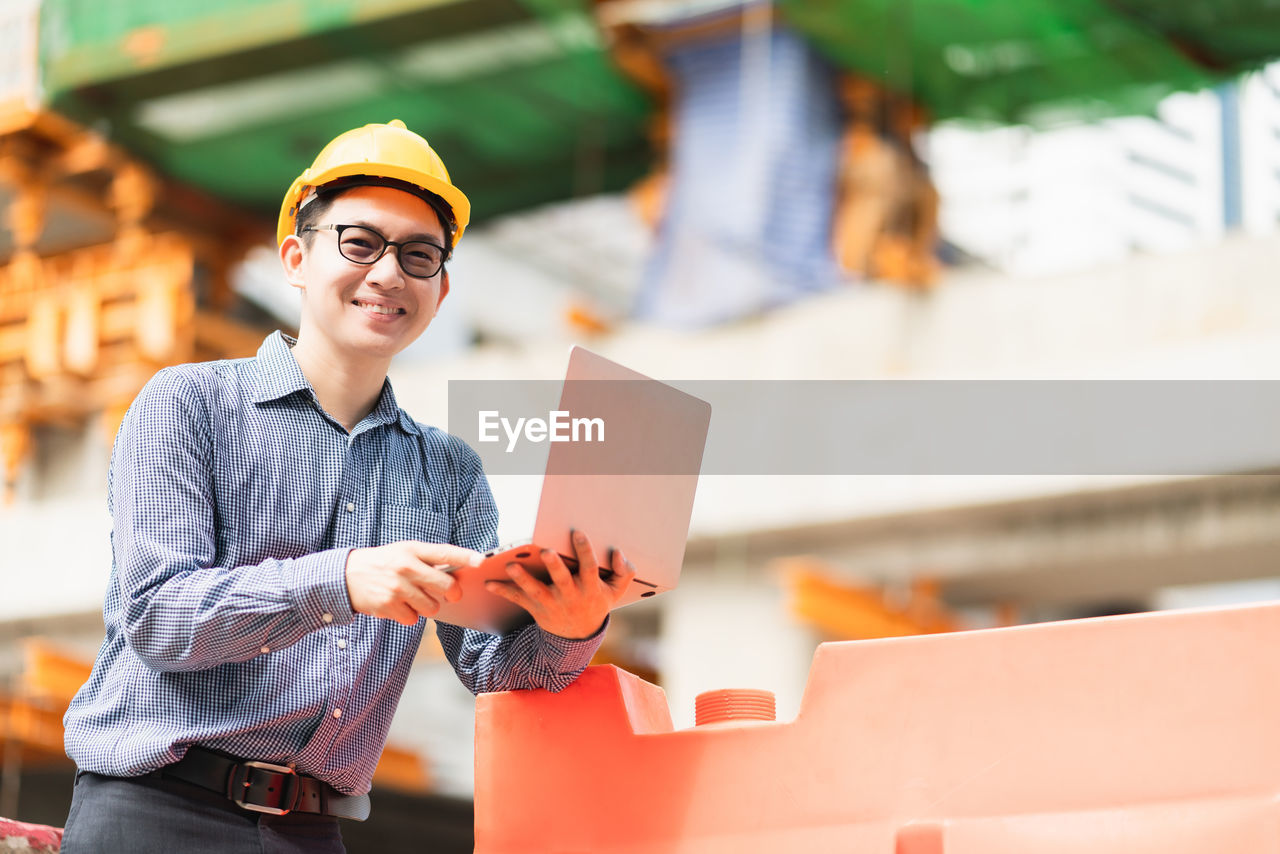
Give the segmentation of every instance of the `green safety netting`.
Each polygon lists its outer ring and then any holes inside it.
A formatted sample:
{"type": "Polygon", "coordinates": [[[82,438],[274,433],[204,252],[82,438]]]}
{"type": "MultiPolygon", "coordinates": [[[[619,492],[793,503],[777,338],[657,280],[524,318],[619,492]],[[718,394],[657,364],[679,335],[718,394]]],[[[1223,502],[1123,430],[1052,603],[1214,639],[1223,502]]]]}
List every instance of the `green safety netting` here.
{"type": "Polygon", "coordinates": [[[45,0],[41,15],[42,82],[52,106],[101,129],[169,174],[271,216],[292,179],[333,135],[360,124],[399,118],[428,138],[444,158],[456,183],[470,196],[477,219],[557,199],[625,186],[645,170],[649,156],[642,129],[649,108],[643,96],[613,69],[594,24],[583,11],[544,20],[519,3],[506,0],[461,0],[425,3],[420,0],[233,0],[200,6],[166,0],[45,0]]]}
{"type": "Polygon", "coordinates": [[[939,118],[968,118],[1031,123],[1149,112],[1159,99],[1174,91],[1203,88],[1280,55],[1280,5],[1270,0],[781,0],[788,19],[839,65],[873,75],[897,90],[911,92],[939,118]]]}
{"type": "MultiPolygon", "coordinates": [[[[41,12],[41,80],[52,106],[101,128],[169,173],[270,215],[284,188],[326,140],[356,124],[399,117],[431,140],[473,202],[478,219],[542,202],[623,186],[642,172],[649,160],[643,132],[648,103],[613,67],[585,0],[225,0],[204,4],[163,0],[44,0],[41,12]]],[[[895,89],[912,92],[937,117],[1037,123],[1150,111],[1165,94],[1214,84],[1280,55],[1280,0],[779,0],[783,17],[837,64],[877,77],[895,89]]]]}

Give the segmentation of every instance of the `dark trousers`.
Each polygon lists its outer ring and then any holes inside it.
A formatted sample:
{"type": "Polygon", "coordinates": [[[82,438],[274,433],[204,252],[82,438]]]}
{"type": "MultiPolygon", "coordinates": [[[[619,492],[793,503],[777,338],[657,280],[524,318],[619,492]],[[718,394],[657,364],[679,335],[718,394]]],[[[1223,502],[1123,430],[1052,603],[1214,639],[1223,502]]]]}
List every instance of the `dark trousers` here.
{"type": "Polygon", "coordinates": [[[221,854],[312,854],[345,854],[337,818],[299,813],[275,816],[244,811],[216,793],[179,781],[152,774],[136,778],[109,777],[78,771],[61,850],[62,854],[117,854],[180,854],[206,852],[221,854]]]}

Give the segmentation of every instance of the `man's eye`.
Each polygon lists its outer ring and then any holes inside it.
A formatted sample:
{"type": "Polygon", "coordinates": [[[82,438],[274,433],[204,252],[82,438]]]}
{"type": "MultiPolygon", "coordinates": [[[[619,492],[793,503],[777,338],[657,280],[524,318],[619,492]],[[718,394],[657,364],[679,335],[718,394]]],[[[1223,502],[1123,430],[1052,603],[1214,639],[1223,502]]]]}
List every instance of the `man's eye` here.
{"type": "Polygon", "coordinates": [[[441,257],[441,253],[438,248],[428,245],[413,245],[406,254],[413,259],[433,263],[441,257]]]}

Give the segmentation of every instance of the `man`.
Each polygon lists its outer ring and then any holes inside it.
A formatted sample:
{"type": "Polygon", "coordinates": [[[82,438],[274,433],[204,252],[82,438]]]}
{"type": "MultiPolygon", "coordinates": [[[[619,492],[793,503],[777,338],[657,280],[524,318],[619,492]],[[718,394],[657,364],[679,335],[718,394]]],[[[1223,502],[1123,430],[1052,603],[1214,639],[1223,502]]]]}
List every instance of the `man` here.
{"type": "MultiPolygon", "coordinates": [[[[351,130],[330,143],[290,189],[281,210],[278,239],[285,276],[301,293],[302,317],[297,341],[274,332],[254,357],[161,370],[135,400],[118,433],[110,471],[113,565],[104,608],[106,637],[92,674],[65,716],[67,750],[79,768],[62,851],[221,852],[343,851],[337,817],[365,818],[371,777],[423,631],[424,620],[461,593],[445,566],[479,562],[479,551],[496,546],[496,509],[475,452],[447,433],[416,423],[398,408],[386,374],[391,358],[425,331],[450,289],[444,263],[468,222],[469,205],[425,140],[394,122],[351,130]]],[[[552,581],[544,584],[513,563],[510,583],[490,582],[493,591],[530,610],[534,623],[501,638],[438,623],[437,634],[460,679],[474,692],[536,687],[559,690],[577,678],[600,642],[609,611],[635,574],[627,559],[615,550],[604,574],[588,539],[574,536],[582,571],[573,577],[556,556],[547,557],[552,581]]]]}

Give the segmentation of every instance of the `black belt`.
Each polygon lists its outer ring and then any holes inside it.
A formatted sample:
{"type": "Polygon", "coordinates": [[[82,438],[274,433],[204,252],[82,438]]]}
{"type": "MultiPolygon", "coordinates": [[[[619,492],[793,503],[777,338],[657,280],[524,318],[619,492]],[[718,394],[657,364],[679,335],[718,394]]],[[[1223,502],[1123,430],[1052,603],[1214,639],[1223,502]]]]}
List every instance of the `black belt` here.
{"type": "Polygon", "coordinates": [[[367,794],[356,796],[343,795],[322,781],[300,773],[286,765],[240,759],[191,745],[183,759],[160,769],[161,774],[219,793],[245,810],[278,815],[296,812],[313,813],[363,821],[370,814],[370,800],[367,794]]]}

